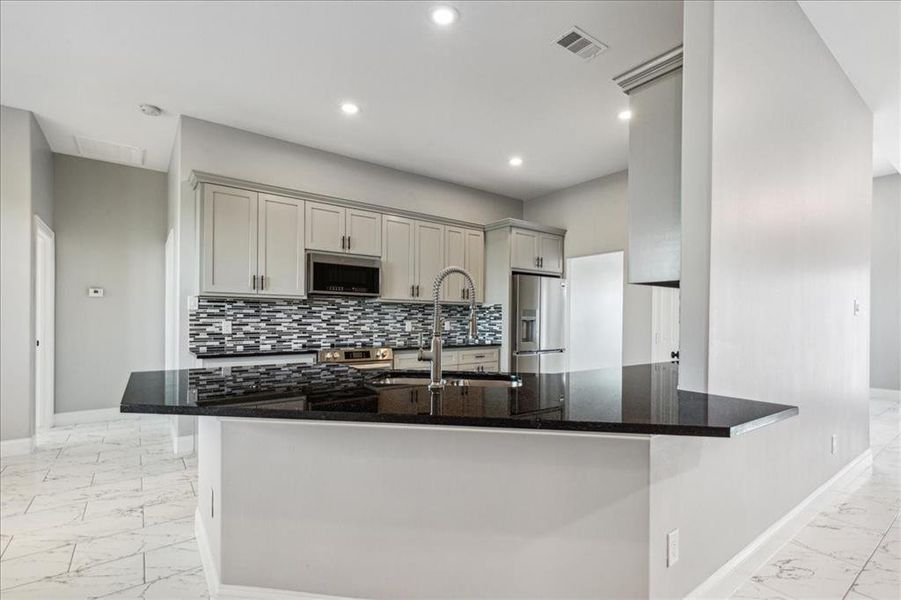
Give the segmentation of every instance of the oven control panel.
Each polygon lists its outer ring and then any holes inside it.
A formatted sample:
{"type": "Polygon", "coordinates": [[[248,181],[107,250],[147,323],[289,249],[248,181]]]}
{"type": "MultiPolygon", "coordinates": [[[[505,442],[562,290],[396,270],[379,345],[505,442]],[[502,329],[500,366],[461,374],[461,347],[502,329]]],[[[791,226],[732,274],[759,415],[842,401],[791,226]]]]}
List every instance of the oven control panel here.
{"type": "Polygon", "coordinates": [[[389,361],[393,360],[393,352],[391,348],[350,348],[348,349],[328,349],[319,351],[319,362],[340,363],[372,362],[375,361],[389,361]]]}

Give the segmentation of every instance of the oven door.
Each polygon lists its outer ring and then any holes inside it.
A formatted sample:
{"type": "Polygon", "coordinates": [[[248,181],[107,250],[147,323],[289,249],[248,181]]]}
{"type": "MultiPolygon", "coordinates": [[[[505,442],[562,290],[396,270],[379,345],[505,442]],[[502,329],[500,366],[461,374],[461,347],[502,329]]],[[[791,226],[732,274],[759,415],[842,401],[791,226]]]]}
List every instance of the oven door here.
{"type": "Polygon", "coordinates": [[[308,253],[307,290],[308,294],[332,295],[343,295],[363,297],[376,297],[380,296],[381,280],[380,259],[313,253],[308,253]]]}

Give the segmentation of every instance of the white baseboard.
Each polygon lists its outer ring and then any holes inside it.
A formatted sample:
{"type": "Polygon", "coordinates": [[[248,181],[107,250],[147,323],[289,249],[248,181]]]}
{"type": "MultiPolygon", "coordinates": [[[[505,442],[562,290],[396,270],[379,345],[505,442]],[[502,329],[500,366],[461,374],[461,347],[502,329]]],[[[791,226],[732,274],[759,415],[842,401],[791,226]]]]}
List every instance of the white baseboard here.
{"type": "Polygon", "coordinates": [[[362,600],[358,598],[341,597],[337,596],[260,587],[222,584],[210,549],[208,537],[198,508],[195,512],[195,535],[209,592],[213,600],[246,600],[252,598],[256,600],[310,600],[314,599],[329,600],[362,600]]]}
{"type": "Polygon", "coordinates": [[[107,421],[124,418],[118,407],[110,408],[57,413],[53,415],[53,426],[64,426],[87,423],[107,421]]]}
{"type": "Polygon", "coordinates": [[[195,435],[185,435],[183,436],[177,436],[173,437],[173,452],[177,455],[186,455],[193,454],[195,450],[195,435]]]}
{"type": "Polygon", "coordinates": [[[825,493],[836,484],[844,480],[850,481],[865,469],[871,466],[873,458],[872,451],[868,448],[803,500],[788,513],[773,524],[684,598],[689,599],[716,599],[729,598],[785,544],[790,540],[821,511],[828,500],[825,493]]]}
{"type": "Polygon", "coordinates": [[[901,390],[896,390],[881,388],[870,388],[870,399],[877,399],[892,400],[901,402],[901,390]]]}
{"type": "Polygon", "coordinates": [[[6,457],[30,454],[33,450],[35,446],[35,441],[33,436],[28,438],[24,438],[2,441],[0,441],[0,457],[6,457]]]}

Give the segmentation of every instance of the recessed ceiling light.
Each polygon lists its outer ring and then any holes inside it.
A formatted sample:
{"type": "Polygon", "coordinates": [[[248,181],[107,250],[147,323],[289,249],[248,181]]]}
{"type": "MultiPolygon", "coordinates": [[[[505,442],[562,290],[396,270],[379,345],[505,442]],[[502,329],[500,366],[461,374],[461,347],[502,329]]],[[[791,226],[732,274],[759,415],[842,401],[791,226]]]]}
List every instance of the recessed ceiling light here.
{"type": "Polygon", "coordinates": [[[432,22],[440,26],[447,26],[451,25],[457,21],[459,17],[459,12],[454,7],[446,5],[439,5],[431,8],[429,13],[432,22]]]}
{"type": "Polygon", "coordinates": [[[632,115],[632,111],[627,109],[622,111],[618,113],[618,117],[620,120],[627,121],[631,119],[632,115]]]}
{"type": "Polygon", "coordinates": [[[340,107],[342,111],[346,114],[351,115],[356,115],[360,110],[358,105],[354,103],[350,102],[343,102],[340,107]]]}
{"type": "Polygon", "coordinates": [[[513,156],[508,161],[510,166],[517,167],[521,166],[523,164],[523,160],[521,157],[517,156],[513,156]]]}
{"type": "Polygon", "coordinates": [[[138,107],[141,112],[145,115],[154,117],[159,116],[163,111],[157,106],[149,104],[140,104],[138,107]]]}

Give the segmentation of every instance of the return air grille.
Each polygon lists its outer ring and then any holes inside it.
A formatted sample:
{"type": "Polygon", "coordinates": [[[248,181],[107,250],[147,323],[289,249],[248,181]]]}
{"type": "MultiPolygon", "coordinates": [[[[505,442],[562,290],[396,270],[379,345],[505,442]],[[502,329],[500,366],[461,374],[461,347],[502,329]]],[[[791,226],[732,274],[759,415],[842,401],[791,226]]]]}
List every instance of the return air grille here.
{"type": "Polygon", "coordinates": [[[591,60],[609,47],[577,27],[574,27],[559,38],[556,43],[567,50],[585,60],[591,60]]]}
{"type": "Polygon", "coordinates": [[[112,162],[126,164],[136,166],[143,166],[145,158],[145,150],[137,147],[86,138],[75,135],[75,140],[79,153],[84,157],[108,162],[112,162]]]}

